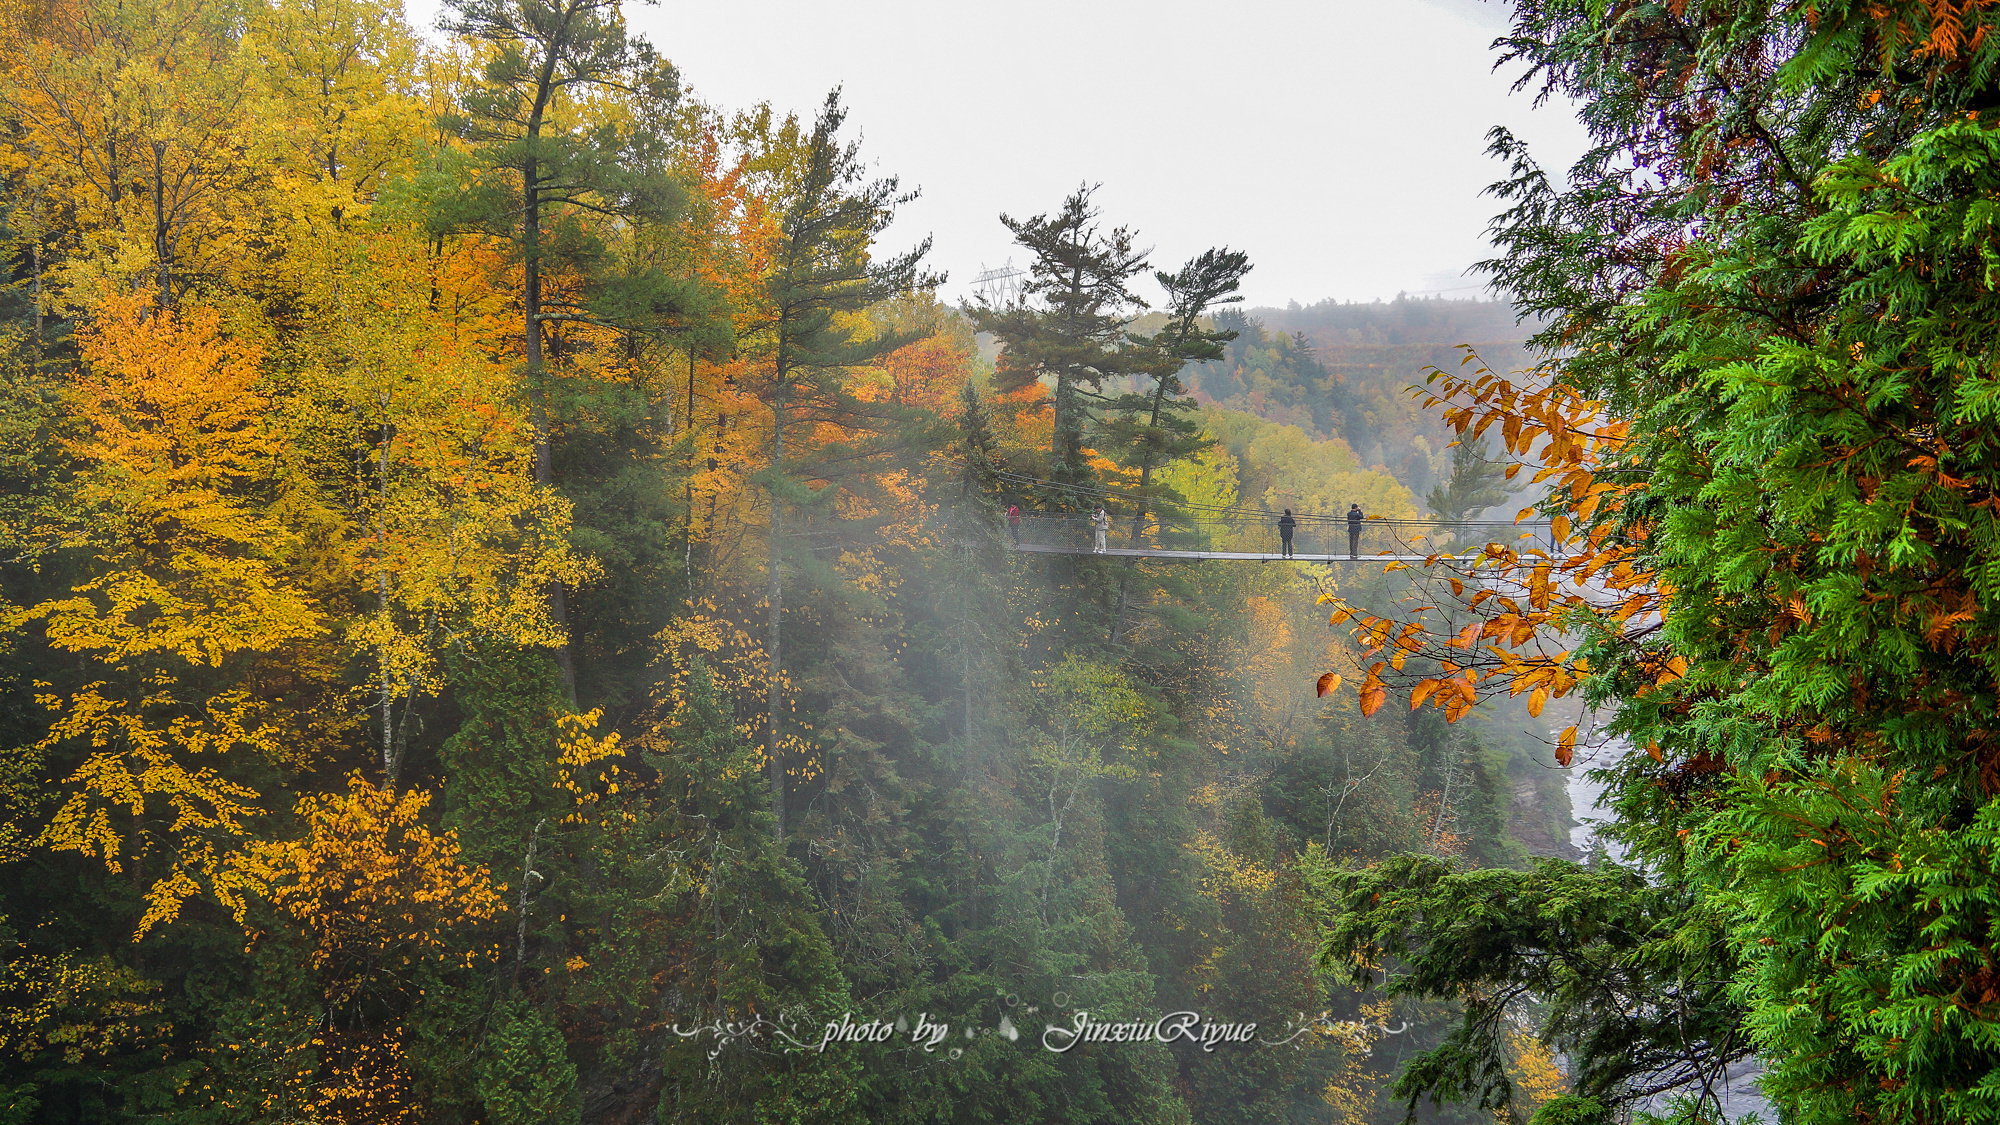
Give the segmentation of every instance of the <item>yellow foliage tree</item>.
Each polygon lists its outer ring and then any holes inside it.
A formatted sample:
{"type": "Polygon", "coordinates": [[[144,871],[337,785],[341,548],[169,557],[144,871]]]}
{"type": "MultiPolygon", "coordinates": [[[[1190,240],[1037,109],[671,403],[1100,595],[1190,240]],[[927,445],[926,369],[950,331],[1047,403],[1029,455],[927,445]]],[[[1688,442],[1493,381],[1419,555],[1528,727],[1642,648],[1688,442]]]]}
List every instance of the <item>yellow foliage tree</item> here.
{"type": "Polygon", "coordinates": [[[1392,1005],[1389,1000],[1377,1000],[1360,1004],[1360,1020],[1328,1025],[1327,1037],[1333,1040],[1342,1052],[1341,1064],[1321,1092],[1321,1099],[1330,1106],[1338,1125],[1366,1125],[1376,1119],[1376,1111],[1388,1088],[1381,1061],[1375,1058],[1376,1035],[1374,1029],[1383,1025],[1391,1017],[1392,1005]]]}
{"type": "Polygon", "coordinates": [[[233,757],[248,753],[279,763],[291,762],[304,742],[286,729],[301,716],[269,705],[241,681],[245,659],[320,637],[326,631],[317,607],[284,577],[278,564],[289,540],[284,528],[252,493],[271,482],[278,440],[265,421],[266,400],[257,390],[259,352],[223,337],[214,311],[147,312],[137,298],[111,298],[95,326],[78,336],[89,373],[76,386],[72,407],[88,430],[70,449],[84,464],[73,545],[92,550],[101,566],[96,578],[15,617],[40,622],[56,648],[87,655],[107,676],[65,697],[40,697],[57,715],[39,750],[80,742],[89,748],[41,842],[100,858],[114,871],[141,859],[148,814],[168,808],[169,871],[153,883],[139,931],[172,917],[205,880],[232,909],[242,910],[241,894],[224,873],[217,841],[244,834],[259,794],[228,774],[233,757]],[[112,821],[116,810],[128,817],[129,847],[112,821]]]}
{"type": "Polygon", "coordinates": [[[0,98],[15,124],[0,143],[0,168],[67,216],[82,250],[53,275],[61,300],[88,307],[103,293],[150,285],[159,304],[173,306],[199,279],[226,276],[252,256],[241,253],[249,210],[241,206],[253,167],[244,143],[248,94],[235,31],[236,8],[204,0],[59,0],[17,8],[0,28],[0,98]]]}
{"type": "Polygon", "coordinates": [[[275,1069],[284,1079],[270,1089],[221,1094],[224,1100],[254,1095],[265,1113],[282,1109],[302,1120],[380,1122],[420,1117],[423,1107],[410,1093],[400,1018],[418,1001],[422,973],[485,964],[496,950],[466,941],[465,929],[492,920],[505,904],[485,869],[465,866],[454,834],[432,832],[420,822],[430,794],[377,788],[355,775],[344,793],[301,798],[295,811],[308,827],[301,839],[253,843],[230,860],[231,873],[247,891],[258,893],[282,921],[282,933],[246,926],[253,945],[273,940],[299,943],[322,1006],[306,1020],[284,1024],[303,1031],[248,1047],[283,1060],[275,1069]],[[350,1019],[355,1006],[365,1002],[390,1018],[350,1019]]]}
{"type": "Polygon", "coordinates": [[[568,541],[571,507],[554,489],[534,483],[530,431],[507,404],[511,383],[499,366],[423,337],[385,327],[342,383],[341,396],[358,416],[373,421],[368,492],[361,511],[360,576],[375,603],[373,612],[354,626],[349,637],[377,653],[383,775],[393,784],[400,772],[408,702],[441,686],[436,653],[451,640],[475,636],[521,646],[560,647],[567,635],[552,618],[544,592],[552,581],[577,586],[597,574],[596,563],[573,550],[568,541]],[[404,719],[394,717],[397,701],[404,702],[404,719]]]}
{"type": "Polygon", "coordinates": [[[472,956],[452,934],[466,924],[491,920],[504,905],[486,870],[462,865],[455,834],[430,832],[419,820],[431,797],[426,791],[377,789],[357,775],[350,777],[346,793],[302,798],[294,811],[309,827],[303,839],[254,842],[230,863],[243,882],[306,935],[311,968],[323,975],[325,1000],[338,1007],[366,991],[381,995],[384,977],[405,978],[416,959],[463,965],[472,956]]]}
{"type": "Polygon", "coordinates": [[[1530,1116],[1543,1105],[1568,1091],[1567,1079],[1548,1044],[1526,1029],[1517,1029],[1509,1032],[1508,1041],[1510,1056],[1508,1070],[1519,1096],[1526,1101],[1526,1116],[1530,1116]]]}
{"type": "Polygon", "coordinates": [[[106,957],[85,957],[65,952],[59,955],[21,954],[0,963],[0,1053],[30,1059],[43,1052],[55,1052],[72,1067],[127,1051],[152,1046],[166,1034],[168,1022],[158,997],[159,985],[106,957]]]}
{"type": "Polygon", "coordinates": [[[262,133],[278,165],[273,188],[292,202],[291,218],[320,229],[337,227],[371,199],[389,173],[410,162],[422,125],[422,104],[416,93],[417,39],[403,19],[402,5],[374,0],[279,0],[268,7],[253,8],[245,47],[258,63],[259,117],[270,124],[262,133]]]}

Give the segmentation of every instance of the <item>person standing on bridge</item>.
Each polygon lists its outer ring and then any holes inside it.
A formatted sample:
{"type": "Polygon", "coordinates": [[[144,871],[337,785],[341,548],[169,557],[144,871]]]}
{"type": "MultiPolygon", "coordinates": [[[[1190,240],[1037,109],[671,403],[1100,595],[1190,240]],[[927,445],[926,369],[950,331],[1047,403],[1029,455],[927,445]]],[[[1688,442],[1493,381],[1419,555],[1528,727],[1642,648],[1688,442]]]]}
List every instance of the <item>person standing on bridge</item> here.
{"type": "Polygon", "coordinates": [[[1091,519],[1094,541],[1094,552],[1101,553],[1106,550],[1109,527],[1109,517],[1105,509],[1100,505],[1095,511],[1091,519]]]}
{"type": "Polygon", "coordinates": [[[1277,525],[1281,540],[1281,547],[1282,557],[1291,558],[1293,554],[1293,537],[1297,522],[1290,509],[1285,509],[1282,517],[1278,520],[1277,525]]]}
{"type": "Polygon", "coordinates": [[[1010,505],[1006,514],[1007,523],[1011,533],[1013,545],[1017,549],[1020,545],[1020,525],[1021,515],[1018,505],[1010,505]]]}
{"type": "Polygon", "coordinates": [[[1357,503],[1351,503],[1350,508],[1346,514],[1348,528],[1350,549],[1350,557],[1357,557],[1361,530],[1365,515],[1357,503]]]}

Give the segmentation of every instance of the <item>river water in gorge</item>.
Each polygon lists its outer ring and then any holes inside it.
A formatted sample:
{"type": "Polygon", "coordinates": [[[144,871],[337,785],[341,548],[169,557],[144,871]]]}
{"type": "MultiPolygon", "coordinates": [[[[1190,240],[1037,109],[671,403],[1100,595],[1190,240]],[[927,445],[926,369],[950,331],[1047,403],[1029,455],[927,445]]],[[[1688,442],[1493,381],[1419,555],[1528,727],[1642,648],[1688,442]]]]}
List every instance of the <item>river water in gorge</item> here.
{"type": "MultiPolygon", "coordinates": [[[[1613,813],[1604,803],[1606,786],[1588,775],[1591,770],[1629,751],[1631,746],[1620,738],[1607,743],[1582,756],[1566,771],[1565,785],[1570,801],[1574,825],[1569,832],[1572,845],[1587,857],[1601,846],[1609,860],[1620,861],[1626,857],[1624,847],[1598,836],[1597,827],[1612,820],[1613,813]]],[[[1775,1121],[1775,1113],[1755,1085],[1763,1067],[1751,1058],[1730,1066],[1720,1094],[1724,1109],[1732,1120],[1755,1112],[1765,1122],[1775,1121]]],[[[1664,1114],[1671,1095],[1662,1093],[1635,1108],[1664,1114]]]]}

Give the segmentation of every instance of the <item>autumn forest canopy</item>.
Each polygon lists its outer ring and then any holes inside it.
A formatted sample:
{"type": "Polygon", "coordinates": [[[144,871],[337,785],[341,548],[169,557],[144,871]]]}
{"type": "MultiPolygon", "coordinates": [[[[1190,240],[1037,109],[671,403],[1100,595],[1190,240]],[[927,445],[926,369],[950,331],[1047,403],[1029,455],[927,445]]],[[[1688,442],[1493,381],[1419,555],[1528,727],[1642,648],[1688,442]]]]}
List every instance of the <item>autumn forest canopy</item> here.
{"type": "Polygon", "coordinates": [[[808,115],[712,103],[607,0],[452,0],[434,40],[374,0],[11,0],[0,24],[0,1122],[371,1123],[741,1122],[1476,1123],[2000,1121],[2000,11],[1981,0],[1520,0],[1494,58],[1579,110],[1594,147],[1561,171],[1496,129],[1492,276],[1506,299],[1244,308],[1238,288],[1256,263],[1228,245],[1164,262],[1083,183],[995,217],[1027,265],[1017,293],[949,305],[926,239],[894,222],[917,188],[876,167],[836,90],[808,115]],[[1111,545],[1271,552],[1280,511],[1332,532],[1351,503],[1413,545],[1411,562],[1231,561],[1018,551],[1007,511],[1082,536],[1102,503],[1111,545]],[[1061,1032],[1175,1014],[1258,1032],[1242,1041],[1061,1032]],[[1585,813],[1608,821],[1583,851],[1570,830],[1585,813]]]}

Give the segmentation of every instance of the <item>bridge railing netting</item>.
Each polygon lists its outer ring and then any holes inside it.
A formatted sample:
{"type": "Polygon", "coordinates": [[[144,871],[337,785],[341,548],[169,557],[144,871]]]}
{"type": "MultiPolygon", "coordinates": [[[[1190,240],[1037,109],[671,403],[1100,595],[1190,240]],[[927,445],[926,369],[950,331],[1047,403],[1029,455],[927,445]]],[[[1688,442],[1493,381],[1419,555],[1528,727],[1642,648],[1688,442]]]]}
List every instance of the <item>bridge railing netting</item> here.
{"type": "MultiPolygon", "coordinates": [[[[1298,556],[1426,555],[1477,550],[1490,543],[1500,543],[1517,550],[1549,545],[1549,525],[1544,522],[1461,521],[1364,519],[1353,541],[1345,518],[1312,516],[1300,518],[1293,536],[1293,553],[1298,556]]],[[[1280,554],[1281,538],[1276,516],[1128,516],[1113,516],[1105,544],[1109,549],[1280,554]]],[[[1088,514],[1023,514],[1019,538],[1021,545],[1079,551],[1093,550],[1093,527],[1088,514]]]]}

